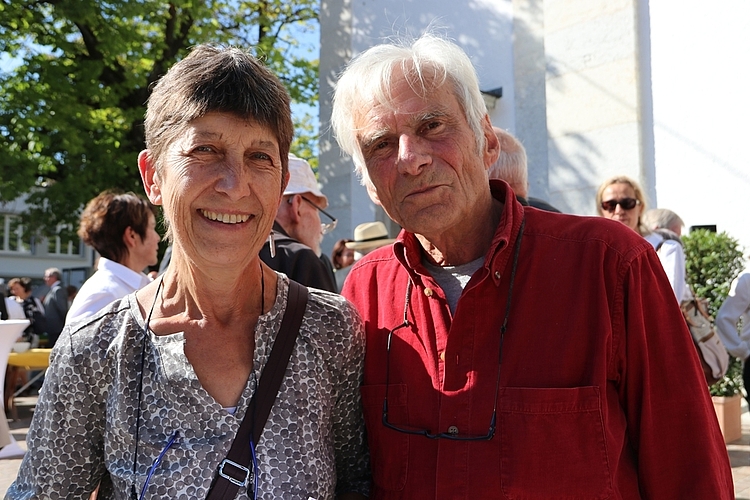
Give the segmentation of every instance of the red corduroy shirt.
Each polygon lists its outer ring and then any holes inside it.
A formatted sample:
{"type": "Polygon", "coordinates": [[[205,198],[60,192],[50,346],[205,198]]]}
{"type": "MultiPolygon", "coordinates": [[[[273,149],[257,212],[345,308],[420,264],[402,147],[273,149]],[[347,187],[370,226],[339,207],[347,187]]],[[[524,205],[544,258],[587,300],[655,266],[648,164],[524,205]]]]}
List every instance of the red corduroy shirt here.
{"type": "Polygon", "coordinates": [[[506,183],[491,181],[493,197],[506,204],[483,266],[471,277],[452,316],[442,290],[421,263],[421,247],[413,234],[402,232],[394,246],[378,249],[354,265],[342,292],[358,308],[366,324],[367,347],[362,391],[374,479],[372,498],[407,499],[639,499],[733,499],[732,470],[693,345],[666,276],[650,244],[622,224],[604,219],[541,212],[518,204],[506,183]],[[525,222],[502,356],[496,432],[489,441],[455,441],[405,434],[386,428],[382,423],[389,331],[403,322],[407,282],[414,284],[407,306],[408,327],[395,331],[390,351],[388,422],[401,427],[470,436],[487,434],[492,414],[498,368],[500,329],[508,296],[514,249],[523,218],[525,222]]]}

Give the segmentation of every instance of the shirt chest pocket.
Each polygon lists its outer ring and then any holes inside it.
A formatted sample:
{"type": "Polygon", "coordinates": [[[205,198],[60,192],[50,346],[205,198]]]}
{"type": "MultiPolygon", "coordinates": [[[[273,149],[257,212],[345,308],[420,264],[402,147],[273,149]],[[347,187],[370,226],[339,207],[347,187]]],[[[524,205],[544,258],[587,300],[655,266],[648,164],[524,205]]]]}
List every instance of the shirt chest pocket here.
{"type": "Polygon", "coordinates": [[[501,388],[499,424],[501,443],[500,475],[503,493],[506,498],[517,500],[546,498],[551,499],[609,499],[613,492],[606,447],[599,391],[597,387],[578,387],[574,388],[501,388]]]}

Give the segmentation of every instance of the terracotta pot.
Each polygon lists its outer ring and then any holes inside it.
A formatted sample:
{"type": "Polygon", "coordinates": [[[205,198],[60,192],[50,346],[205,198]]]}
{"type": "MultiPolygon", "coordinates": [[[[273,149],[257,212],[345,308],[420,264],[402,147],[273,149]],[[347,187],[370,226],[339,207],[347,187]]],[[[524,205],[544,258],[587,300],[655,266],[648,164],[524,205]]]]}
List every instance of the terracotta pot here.
{"type": "Polygon", "coordinates": [[[724,437],[725,443],[729,443],[740,439],[742,435],[741,420],[741,406],[742,396],[740,394],[728,397],[713,396],[712,399],[721,431],[724,437]]]}

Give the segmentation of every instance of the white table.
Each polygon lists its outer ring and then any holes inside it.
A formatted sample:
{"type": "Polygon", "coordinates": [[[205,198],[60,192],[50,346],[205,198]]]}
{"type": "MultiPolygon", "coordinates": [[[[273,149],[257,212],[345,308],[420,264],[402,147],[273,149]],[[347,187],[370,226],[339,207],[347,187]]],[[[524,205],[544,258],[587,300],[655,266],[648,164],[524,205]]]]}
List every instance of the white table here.
{"type": "MultiPolygon", "coordinates": [[[[12,350],[14,344],[22,334],[25,329],[30,324],[29,320],[0,320],[0,381],[4,380],[8,361],[8,357],[12,350]]],[[[22,457],[26,452],[17,443],[15,439],[11,434],[5,415],[4,400],[4,383],[0,383],[0,402],[3,412],[0,416],[0,447],[0,459],[22,457]]]]}

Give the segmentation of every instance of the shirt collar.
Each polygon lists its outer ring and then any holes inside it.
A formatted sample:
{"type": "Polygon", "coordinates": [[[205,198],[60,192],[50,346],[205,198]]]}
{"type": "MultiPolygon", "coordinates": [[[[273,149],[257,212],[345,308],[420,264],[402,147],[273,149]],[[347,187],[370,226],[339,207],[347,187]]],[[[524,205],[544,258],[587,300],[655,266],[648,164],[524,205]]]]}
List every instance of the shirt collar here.
{"type": "MultiPolygon", "coordinates": [[[[489,184],[491,192],[493,198],[504,203],[503,211],[485,260],[484,267],[488,269],[491,279],[498,285],[511,257],[512,251],[504,251],[515,244],[524,216],[524,207],[516,198],[508,184],[500,180],[490,180],[489,184]]],[[[408,273],[415,283],[421,280],[421,276],[429,276],[429,273],[422,264],[422,248],[415,234],[402,230],[393,245],[394,255],[408,273]]]]}
{"type": "Polygon", "coordinates": [[[105,270],[116,276],[132,288],[136,290],[141,288],[145,283],[152,281],[144,273],[134,271],[126,266],[100,256],[97,265],[97,270],[105,270]]]}

